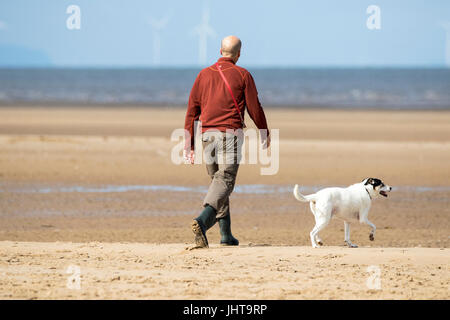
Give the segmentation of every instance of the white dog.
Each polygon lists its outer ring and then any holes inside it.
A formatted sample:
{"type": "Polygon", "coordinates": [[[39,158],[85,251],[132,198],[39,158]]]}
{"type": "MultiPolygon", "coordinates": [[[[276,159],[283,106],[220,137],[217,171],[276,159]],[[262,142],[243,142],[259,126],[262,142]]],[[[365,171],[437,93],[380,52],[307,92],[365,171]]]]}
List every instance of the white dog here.
{"type": "Polygon", "coordinates": [[[358,246],[350,242],[350,223],[352,220],[367,224],[372,228],[369,238],[373,242],[376,228],[375,225],[368,220],[368,215],[371,205],[371,200],[380,194],[387,197],[387,192],[391,191],[392,187],[384,184],[380,179],[372,178],[367,178],[360,183],[354,184],[346,188],[342,188],[336,187],[323,189],[314,194],[304,196],[299,191],[299,186],[295,184],[294,195],[297,200],[304,202],[310,202],[310,207],[315,218],[316,224],[310,234],[312,246],[315,248],[323,244],[319,236],[319,232],[327,226],[332,217],[336,217],[344,220],[345,232],[345,242],[348,247],[354,248],[358,246]]]}

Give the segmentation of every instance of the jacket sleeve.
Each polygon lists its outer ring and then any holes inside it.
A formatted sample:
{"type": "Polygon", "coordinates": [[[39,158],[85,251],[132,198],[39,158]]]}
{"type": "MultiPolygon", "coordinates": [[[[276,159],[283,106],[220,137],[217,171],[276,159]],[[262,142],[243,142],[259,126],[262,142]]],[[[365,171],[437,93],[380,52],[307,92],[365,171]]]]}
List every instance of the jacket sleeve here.
{"type": "Polygon", "coordinates": [[[194,135],[194,131],[195,121],[198,121],[201,113],[201,106],[200,83],[200,73],[196,79],[192,88],[190,94],[185,120],[185,126],[184,126],[186,133],[185,146],[185,150],[194,150],[194,142],[195,138],[194,135]]]}
{"type": "Polygon", "coordinates": [[[248,113],[258,129],[266,129],[269,135],[267,123],[264,111],[262,107],[258,98],[258,94],[255,83],[253,78],[249,72],[247,72],[244,78],[245,84],[245,96],[248,113]]]}

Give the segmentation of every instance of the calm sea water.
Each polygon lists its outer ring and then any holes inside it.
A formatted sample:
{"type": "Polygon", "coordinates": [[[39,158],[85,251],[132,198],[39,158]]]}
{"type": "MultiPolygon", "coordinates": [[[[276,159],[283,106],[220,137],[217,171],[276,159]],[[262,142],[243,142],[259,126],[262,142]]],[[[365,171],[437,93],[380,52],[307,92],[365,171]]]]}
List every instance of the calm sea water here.
{"type": "MultiPolygon", "coordinates": [[[[249,69],[255,78],[261,102],[265,106],[352,108],[415,109],[450,109],[450,69],[249,69]]],[[[25,102],[36,103],[127,104],[170,105],[185,105],[192,85],[199,70],[195,69],[11,69],[0,69],[0,104],[21,103],[25,102]]]]}

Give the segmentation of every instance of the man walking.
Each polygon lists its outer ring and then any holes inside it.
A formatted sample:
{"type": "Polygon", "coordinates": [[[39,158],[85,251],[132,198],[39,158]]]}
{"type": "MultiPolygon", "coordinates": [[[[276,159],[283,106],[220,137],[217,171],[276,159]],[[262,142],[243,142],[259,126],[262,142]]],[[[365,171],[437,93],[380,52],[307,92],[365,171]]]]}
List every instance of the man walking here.
{"type": "Polygon", "coordinates": [[[222,39],[220,52],[222,56],[215,64],[202,70],[198,75],[191,91],[185,121],[185,129],[191,135],[187,141],[185,153],[188,160],[194,164],[194,126],[196,121],[200,120],[202,124],[202,143],[207,157],[206,164],[207,173],[212,179],[206,196],[203,202],[203,210],[198,217],[194,219],[191,226],[195,237],[195,242],[198,247],[208,247],[206,231],[218,221],[221,235],[221,245],[238,245],[239,241],[231,234],[231,225],[229,197],[234,188],[239,165],[239,155],[243,137],[237,133],[244,128],[244,113],[246,109],[259,130],[267,130],[267,135],[261,135],[267,148],[270,145],[266,117],[259,101],[255,84],[251,75],[247,70],[235,65],[240,56],[241,40],[233,35],[222,39]]]}

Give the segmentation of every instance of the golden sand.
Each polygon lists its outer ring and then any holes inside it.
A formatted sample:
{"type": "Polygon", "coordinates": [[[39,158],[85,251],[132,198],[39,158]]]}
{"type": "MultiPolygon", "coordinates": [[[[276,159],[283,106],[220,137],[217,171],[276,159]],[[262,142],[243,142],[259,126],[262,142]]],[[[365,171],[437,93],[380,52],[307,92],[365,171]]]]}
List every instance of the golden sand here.
{"type": "Polygon", "coordinates": [[[257,194],[233,194],[231,201],[233,232],[243,245],[238,248],[221,248],[214,244],[219,240],[217,225],[207,233],[214,248],[207,250],[184,250],[193,241],[188,222],[201,210],[202,193],[155,191],[106,192],[102,193],[76,192],[21,193],[14,190],[36,186],[53,187],[69,186],[144,185],[207,186],[209,182],[204,166],[174,165],[170,160],[172,130],[183,126],[184,113],[183,109],[71,107],[58,108],[32,107],[1,107],[0,112],[0,191],[0,275],[0,297],[5,298],[260,298],[282,299],[301,298],[433,298],[448,299],[450,227],[450,112],[394,111],[267,110],[268,126],[280,129],[280,170],[276,176],[260,176],[260,165],[242,165],[236,185],[260,184],[287,187],[296,183],[305,186],[322,186],[348,185],[369,177],[378,177],[395,187],[389,198],[375,199],[369,217],[378,227],[375,242],[368,241],[369,227],[356,225],[352,229],[352,241],[361,246],[354,250],[343,247],[343,223],[334,220],[321,234],[326,247],[316,250],[309,249],[309,232],[315,223],[307,205],[296,201],[289,193],[257,194]],[[382,266],[383,286],[381,291],[368,291],[364,284],[367,266],[373,263],[382,266]],[[68,290],[65,285],[67,265],[80,265],[84,279],[81,291],[68,290]],[[197,276],[199,270],[207,274],[203,280],[197,276]],[[216,273],[225,272],[224,279],[218,279],[216,273]],[[228,297],[217,292],[230,292],[228,297]]]}

